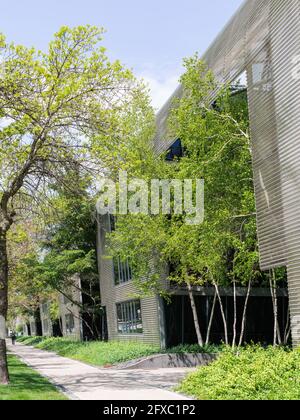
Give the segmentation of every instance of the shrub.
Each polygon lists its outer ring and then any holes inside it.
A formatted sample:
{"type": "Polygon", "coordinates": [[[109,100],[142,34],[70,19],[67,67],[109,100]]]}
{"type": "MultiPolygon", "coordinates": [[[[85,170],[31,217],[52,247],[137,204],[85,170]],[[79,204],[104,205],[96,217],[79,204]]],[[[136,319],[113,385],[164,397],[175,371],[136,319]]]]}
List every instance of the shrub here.
{"type": "Polygon", "coordinates": [[[265,349],[259,346],[249,346],[240,350],[238,354],[228,349],[224,349],[220,356],[215,362],[208,366],[200,368],[194,373],[188,376],[177,389],[181,392],[201,400],[296,400],[300,399],[300,350],[293,350],[282,348],[276,348],[270,347],[265,349]]]}
{"type": "Polygon", "coordinates": [[[24,337],[20,337],[16,340],[19,342],[23,344],[31,346],[35,346],[41,342],[46,338],[44,337],[36,336],[32,336],[26,337],[26,336],[24,337]]]}
{"type": "Polygon", "coordinates": [[[186,353],[202,353],[200,354],[209,353],[207,354],[217,353],[221,352],[223,348],[222,346],[212,345],[206,345],[202,347],[197,344],[183,344],[166,350],[169,353],[183,354],[186,353]]]}

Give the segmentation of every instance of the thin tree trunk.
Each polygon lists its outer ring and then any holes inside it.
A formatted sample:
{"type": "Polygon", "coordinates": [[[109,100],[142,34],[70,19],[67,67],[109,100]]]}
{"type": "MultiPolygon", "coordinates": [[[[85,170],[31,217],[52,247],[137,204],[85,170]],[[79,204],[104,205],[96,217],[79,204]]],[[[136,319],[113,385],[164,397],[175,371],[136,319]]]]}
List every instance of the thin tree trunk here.
{"type": "Polygon", "coordinates": [[[246,298],[244,306],[242,321],[241,328],[241,332],[238,347],[242,347],[241,346],[243,342],[245,331],[246,317],[248,304],[251,290],[251,279],[248,284],[248,286],[246,298]]]}
{"type": "Polygon", "coordinates": [[[211,311],[210,318],[207,330],[206,343],[204,344],[208,345],[210,340],[210,336],[212,324],[215,311],[216,302],[217,298],[217,293],[215,292],[213,303],[211,311]]]}
{"type": "Polygon", "coordinates": [[[289,337],[291,332],[290,323],[290,313],[289,304],[288,307],[287,312],[286,325],[284,333],[284,345],[287,345],[288,343],[289,337]]]}
{"type": "Polygon", "coordinates": [[[278,319],[278,303],[277,288],[276,275],[275,270],[272,270],[273,278],[274,297],[275,306],[276,314],[276,325],[277,341],[280,346],[282,343],[282,341],[280,327],[278,319]]]}
{"type": "Polygon", "coordinates": [[[216,282],[213,282],[213,284],[215,288],[217,296],[219,301],[221,313],[223,321],[224,329],[225,340],[225,344],[227,345],[229,344],[228,335],[227,321],[226,318],[222,301],[219,291],[218,286],[216,282]]]}
{"type": "Polygon", "coordinates": [[[6,333],[6,324],[8,304],[8,268],[7,247],[6,232],[0,228],[0,384],[5,385],[9,384],[9,377],[7,364],[6,341],[5,343],[6,333]]]}
{"type": "Polygon", "coordinates": [[[58,322],[60,330],[61,336],[63,336],[63,328],[61,315],[60,317],[59,315],[58,322]]]}
{"type": "Polygon", "coordinates": [[[277,318],[277,336],[278,344],[281,345],[282,345],[282,340],[280,326],[277,318]]]}
{"type": "Polygon", "coordinates": [[[233,333],[232,348],[234,349],[236,345],[237,332],[236,327],[237,329],[237,304],[236,287],[236,281],[237,280],[233,279],[233,283],[234,299],[234,316],[233,329],[233,333]]]}
{"type": "Polygon", "coordinates": [[[188,281],[187,284],[188,292],[189,296],[191,305],[193,316],[195,328],[197,336],[197,338],[199,346],[203,347],[204,343],[201,332],[199,322],[196,306],[194,297],[191,284],[188,281]]]}
{"type": "Polygon", "coordinates": [[[275,287],[276,287],[276,279],[274,270],[270,270],[269,283],[270,281],[270,290],[272,299],[273,307],[274,322],[273,333],[273,346],[275,347],[277,344],[277,333],[278,325],[277,327],[278,321],[278,312],[277,295],[275,287]]]}

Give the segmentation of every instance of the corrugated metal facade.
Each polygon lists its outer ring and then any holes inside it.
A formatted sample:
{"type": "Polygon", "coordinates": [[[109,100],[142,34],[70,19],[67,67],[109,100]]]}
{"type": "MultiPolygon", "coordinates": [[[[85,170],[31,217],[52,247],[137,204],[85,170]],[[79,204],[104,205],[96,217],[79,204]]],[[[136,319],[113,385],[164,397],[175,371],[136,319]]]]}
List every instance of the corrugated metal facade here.
{"type": "MultiPolygon", "coordinates": [[[[59,297],[59,311],[61,319],[61,324],[63,336],[75,340],[80,340],[84,339],[82,332],[82,321],[80,312],[80,308],[65,297],[64,295],[60,294],[59,297]],[[73,316],[74,327],[71,332],[67,327],[67,316],[73,316]]],[[[72,279],[73,283],[76,287],[71,290],[66,291],[66,295],[71,297],[75,302],[81,302],[82,297],[81,292],[81,284],[80,277],[75,275],[72,279]]]]}
{"type": "Polygon", "coordinates": [[[46,302],[40,305],[40,313],[42,328],[42,335],[46,337],[49,337],[53,335],[52,322],[50,314],[50,303],[48,302],[46,302]]]}
{"type": "MultiPolygon", "coordinates": [[[[257,211],[258,234],[262,269],[266,270],[275,267],[288,266],[289,290],[293,340],[295,345],[300,343],[300,191],[299,187],[300,165],[300,85],[300,77],[295,68],[300,60],[300,0],[246,0],[205,54],[203,58],[220,82],[230,82],[235,80],[243,71],[247,71],[254,177],[257,211]]],[[[182,96],[182,89],[180,86],[171,98],[158,114],[157,123],[158,130],[154,148],[159,152],[167,150],[175,139],[168,131],[167,120],[173,99],[182,96]]]]}
{"type": "Polygon", "coordinates": [[[165,345],[161,339],[160,326],[161,319],[160,308],[160,300],[157,296],[141,298],[141,306],[143,329],[143,334],[122,334],[118,333],[117,316],[116,304],[132,300],[137,291],[132,281],[116,286],[114,278],[114,269],[112,259],[107,256],[105,250],[105,235],[107,231],[105,222],[103,222],[104,217],[99,217],[98,222],[98,236],[97,240],[98,250],[98,259],[102,307],[106,308],[108,335],[108,340],[135,340],[156,345],[165,345]]]}
{"type": "Polygon", "coordinates": [[[122,334],[118,333],[117,316],[117,303],[125,302],[132,299],[135,294],[137,294],[137,290],[132,281],[116,286],[114,278],[114,269],[112,259],[107,256],[105,250],[105,237],[106,231],[105,226],[102,222],[99,216],[98,225],[98,256],[101,296],[102,304],[106,309],[108,336],[108,340],[133,340],[142,341],[146,343],[163,346],[163,342],[161,342],[160,325],[161,316],[160,315],[160,299],[156,296],[141,298],[141,307],[143,327],[143,334],[122,334]]]}
{"type": "MultiPolygon", "coordinates": [[[[29,321],[30,333],[32,336],[36,336],[37,335],[36,320],[35,321],[34,317],[30,317],[29,321]]],[[[29,332],[28,330],[27,333],[29,332]]]]}

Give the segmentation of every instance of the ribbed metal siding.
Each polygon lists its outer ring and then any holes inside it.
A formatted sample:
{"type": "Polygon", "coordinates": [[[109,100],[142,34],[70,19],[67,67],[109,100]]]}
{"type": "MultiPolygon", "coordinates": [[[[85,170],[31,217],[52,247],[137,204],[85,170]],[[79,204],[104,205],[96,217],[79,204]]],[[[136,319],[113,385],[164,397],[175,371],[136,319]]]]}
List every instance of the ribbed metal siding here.
{"type": "Polygon", "coordinates": [[[50,312],[49,308],[50,302],[47,303],[47,308],[44,312],[43,304],[40,305],[40,312],[42,328],[42,332],[43,336],[52,336],[53,334],[52,321],[50,316],[50,312]],[[48,326],[48,330],[45,330],[44,325],[45,327],[45,321],[47,322],[48,326]]]}
{"type": "MultiPolygon", "coordinates": [[[[288,269],[290,303],[293,331],[294,344],[300,344],[300,193],[299,188],[300,172],[300,95],[299,80],[293,80],[293,60],[300,52],[300,0],[247,0],[241,7],[210,47],[203,57],[219,82],[231,82],[246,69],[249,88],[249,105],[255,191],[256,197],[258,233],[262,270],[287,265],[288,269]]],[[[182,96],[182,87],[180,86],[169,101],[157,115],[157,135],[155,139],[155,148],[159,153],[168,149],[175,138],[168,131],[167,121],[173,99],[182,96]]]]}
{"type": "Polygon", "coordinates": [[[80,307],[74,304],[65,297],[69,296],[76,302],[82,303],[81,285],[81,281],[80,276],[75,274],[72,278],[72,283],[75,286],[70,288],[72,289],[65,290],[66,296],[62,294],[58,293],[57,298],[59,309],[59,316],[60,316],[62,332],[63,336],[77,341],[84,339],[82,332],[82,321],[80,307]],[[72,333],[67,332],[66,323],[66,315],[72,314],[74,318],[74,332],[72,333]]]}
{"type": "Polygon", "coordinates": [[[32,336],[36,336],[37,335],[36,320],[35,321],[34,317],[30,317],[29,321],[30,327],[30,332],[32,336]]]}
{"type": "MultiPolygon", "coordinates": [[[[221,32],[203,56],[203,60],[207,63],[208,67],[213,70],[216,79],[223,83],[232,81],[244,71],[246,66],[257,53],[264,45],[269,35],[268,27],[270,0],[247,0],[240,8],[221,32]]],[[[182,86],[179,86],[171,97],[162,108],[157,115],[157,132],[154,141],[155,150],[159,153],[166,151],[177,137],[170,133],[168,126],[168,118],[174,99],[182,97],[182,86]]]]}
{"type": "MultiPolygon", "coordinates": [[[[84,339],[82,332],[82,321],[80,312],[80,308],[76,305],[69,302],[64,302],[64,296],[60,294],[58,300],[59,298],[59,310],[61,321],[62,330],[63,336],[71,339],[80,341],[80,340],[84,339]],[[66,315],[72,314],[74,318],[74,331],[75,332],[71,333],[67,331],[66,320],[66,315]]],[[[72,297],[76,303],[81,301],[81,294],[80,289],[73,288],[75,289],[72,292],[72,297]]],[[[80,278],[74,277],[74,279],[80,288],[80,278]]]]}
{"type": "Polygon", "coordinates": [[[282,209],[278,208],[278,212],[282,210],[283,222],[283,229],[282,236],[286,245],[285,252],[288,268],[289,289],[291,318],[293,330],[293,340],[295,344],[300,344],[300,182],[300,80],[295,80],[293,73],[293,59],[300,55],[300,0],[273,0],[270,18],[270,31],[271,37],[275,111],[277,126],[277,133],[278,151],[280,163],[278,170],[280,179],[282,203],[282,209]]]}

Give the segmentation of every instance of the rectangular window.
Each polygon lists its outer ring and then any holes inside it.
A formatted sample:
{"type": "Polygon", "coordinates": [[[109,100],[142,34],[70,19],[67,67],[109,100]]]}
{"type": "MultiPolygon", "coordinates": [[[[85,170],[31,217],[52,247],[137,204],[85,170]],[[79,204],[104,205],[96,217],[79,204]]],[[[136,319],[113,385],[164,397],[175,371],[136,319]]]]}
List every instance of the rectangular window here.
{"type": "Polygon", "coordinates": [[[120,334],[139,334],[143,333],[142,315],[141,310],[141,305],[140,300],[134,300],[117,304],[117,310],[118,332],[120,334]]]}
{"type": "Polygon", "coordinates": [[[125,283],[126,283],[132,280],[132,271],[131,266],[128,259],[124,260],[123,260],[119,257],[115,257],[113,261],[114,261],[114,275],[115,285],[119,285],[125,283]]]}
{"type": "Polygon", "coordinates": [[[71,334],[75,332],[75,328],[74,317],[72,314],[66,314],[65,316],[66,328],[66,332],[69,334],[71,334]]]}

